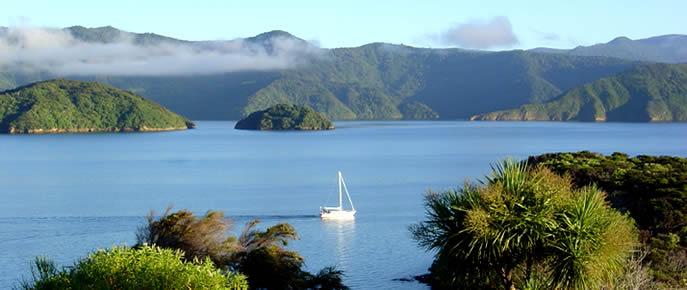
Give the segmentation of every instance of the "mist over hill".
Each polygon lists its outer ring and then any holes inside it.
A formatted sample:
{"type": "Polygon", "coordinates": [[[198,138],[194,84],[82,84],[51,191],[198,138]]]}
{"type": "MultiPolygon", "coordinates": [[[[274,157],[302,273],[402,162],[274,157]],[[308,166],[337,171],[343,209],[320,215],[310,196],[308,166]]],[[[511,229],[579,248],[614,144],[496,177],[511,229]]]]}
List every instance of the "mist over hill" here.
{"type": "Polygon", "coordinates": [[[641,53],[635,48],[615,45],[581,55],[580,48],[569,51],[544,49],[500,51],[496,52],[458,49],[432,49],[382,43],[374,43],[358,47],[324,49],[283,31],[277,30],[242,39],[211,41],[187,41],[150,33],[131,33],[111,27],[89,28],[75,26],[62,29],[9,28],[0,30],[0,47],[8,48],[0,58],[0,89],[7,89],[32,82],[57,77],[99,81],[140,94],[192,119],[239,119],[253,112],[281,103],[289,103],[309,106],[335,120],[356,119],[467,119],[474,115],[548,101],[575,87],[628,70],[639,64],[638,60],[656,62],[675,58],[663,52],[662,47],[679,46],[681,42],[658,39],[641,41],[643,47],[653,47],[654,54],[641,53]],[[637,54],[623,54],[614,51],[637,51],[637,54]]]}

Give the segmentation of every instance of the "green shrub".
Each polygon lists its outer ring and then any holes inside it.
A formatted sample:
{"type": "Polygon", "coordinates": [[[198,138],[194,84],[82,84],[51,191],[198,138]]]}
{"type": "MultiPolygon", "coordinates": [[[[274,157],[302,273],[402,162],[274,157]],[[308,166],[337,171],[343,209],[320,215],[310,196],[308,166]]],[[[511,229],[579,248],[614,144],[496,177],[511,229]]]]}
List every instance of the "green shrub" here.
{"type": "Polygon", "coordinates": [[[298,238],[296,231],[291,225],[284,223],[275,225],[262,230],[257,228],[259,221],[253,220],[247,223],[239,236],[227,235],[232,223],[220,211],[210,211],[203,216],[195,216],[192,212],[184,210],[173,212],[169,210],[157,218],[151,214],[146,225],[140,229],[138,236],[138,244],[152,244],[165,248],[183,250],[186,260],[203,259],[210,259],[223,269],[235,271],[246,275],[251,288],[256,289],[347,289],[342,280],[343,273],[332,267],[326,268],[314,275],[303,270],[304,262],[300,254],[284,247],[290,241],[298,238]]]}
{"type": "Polygon", "coordinates": [[[612,285],[624,272],[624,265],[636,244],[637,236],[632,220],[608,206],[605,193],[594,187],[574,189],[569,178],[559,176],[544,168],[530,169],[524,164],[507,161],[495,167],[492,174],[479,184],[466,184],[459,192],[429,193],[426,198],[427,220],[410,228],[419,244],[429,249],[438,251],[431,269],[433,287],[446,289],[467,288],[532,288],[597,289],[612,285]]]}
{"type": "Polygon", "coordinates": [[[216,268],[208,258],[202,261],[185,262],[181,251],[145,245],[137,248],[117,247],[107,250],[98,250],[75,264],[72,268],[58,271],[54,264],[43,259],[36,259],[34,274],[34,281],[22,284],[24,289],[120,289],[124,290],[145,289],[151,290],[180,289],[248,289],[246,277],[240,274],[226,273],[216,268]]]}
{"type": "Polygon", "coordinates": [[[529,163],[545,166],[557,173],[569,175],[577,187],[595,184],[608,193],[613,207],[626,212],[636,220],[642,241],[650,251],[646,259],[653,275],[661,287],[687,287],[687,249],[687,158],[663,156],[641,156],[631,157],[622,153],[614,153],[608,156],[586,151],[571,153],[551,153],[529,158],[529,163]]]}

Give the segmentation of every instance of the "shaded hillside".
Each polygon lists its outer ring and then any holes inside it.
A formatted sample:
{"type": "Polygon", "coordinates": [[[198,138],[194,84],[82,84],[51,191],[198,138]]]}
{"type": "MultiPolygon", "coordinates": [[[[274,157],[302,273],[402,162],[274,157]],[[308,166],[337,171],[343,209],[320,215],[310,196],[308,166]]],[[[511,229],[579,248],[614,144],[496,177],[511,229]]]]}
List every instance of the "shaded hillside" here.
{"type": "Polygon", "coordinates": [[[687,62],[687,35],[664,35],[643,39],[633,40],[626,37],[619,37],[607,43],[597,44],[589,46],[580,46],[573,49],[558,49],[540,48],[532,49],[533,52],[552,53],[585,56],[599,56],[614,57],[631,60],[653,62],[676,63],[683,63],[687,62]]]}
{"type": "Polygon", "coordinates": [[[179,130],[193,127],[193,123],[155,103],[129,92],[120,90],[113,87],[97,83],[65,80],[52,80],[33,84],[0,94],[0,133],[50,133],[73,132],[130,131],[156,131],[179,130]]]}
{"type": "Polygon", "coordinates": [[[473,116],[473,120],[500,120],[585,121],[631,121],[635,122],[652,121],[687,121],[687,65],[652,64],[654,65],[640,65],[629,71],[584,85],[571,90],[551,101],[541,104],[528,104],[515,109],[494,112],[481,115],[473,116]]]}
{"type": "Polygon", "coordinates": [[[242,110],[250,96],[266,86],[279,77],[279,72],[237,72],[235,73],[217,74],[201,76],[127,77],[78,77],[79,79],[90,80],[107,83],[120,88],[125,88],[155,101],[174,111],[194,120],[216,120],[239,119],[242,115],[242,110]]]}

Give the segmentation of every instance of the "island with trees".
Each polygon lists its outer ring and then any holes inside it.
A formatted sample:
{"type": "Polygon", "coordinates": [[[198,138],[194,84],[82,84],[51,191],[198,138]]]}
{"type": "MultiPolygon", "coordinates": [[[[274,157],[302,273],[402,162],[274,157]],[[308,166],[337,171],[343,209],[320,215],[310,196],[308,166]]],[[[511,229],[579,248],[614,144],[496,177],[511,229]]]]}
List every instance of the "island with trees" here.
{"type": "Polygon", "coordinates": [[[323,130],[330,130],[334,129],[334,124],[322,114],[317,112],[311,108],[306,106],[300,106],[289,104],[279,104],[263,110],[254,112],[236,123],[235,129],[248,130],[298,130],[302,131],[323,130]]]}
{"type": "Polygon", "coordinates": [[[182,130],[195,127],[192,122],[154,102],[133,93],[115,88],[111,86],[95,82],[91,82],[58,79],[39,82],[0,93],[0,132],[12,134],[80,133],[87,132],[140,132],[182,130]]]}

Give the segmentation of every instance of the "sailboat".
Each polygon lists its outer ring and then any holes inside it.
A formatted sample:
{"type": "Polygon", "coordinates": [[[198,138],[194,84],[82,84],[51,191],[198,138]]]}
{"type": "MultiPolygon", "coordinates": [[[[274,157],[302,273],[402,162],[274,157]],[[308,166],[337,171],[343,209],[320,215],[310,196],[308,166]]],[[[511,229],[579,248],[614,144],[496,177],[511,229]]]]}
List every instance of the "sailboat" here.
{"type": "Polygon", "coordinates": [[[322,219],[343,220],[353,220],[356,212],[345,182],[343,178],[342,173],[338,170],[338,185],[339,203],[338,207],[320,207],[320,216],[322,219]],[[343,210],[343,194],[344,190],[346,195],[351,206],[351,210],[343,210]]]}

